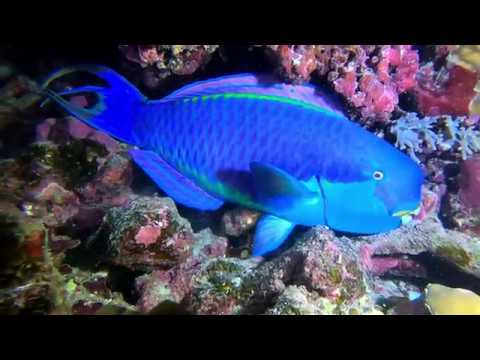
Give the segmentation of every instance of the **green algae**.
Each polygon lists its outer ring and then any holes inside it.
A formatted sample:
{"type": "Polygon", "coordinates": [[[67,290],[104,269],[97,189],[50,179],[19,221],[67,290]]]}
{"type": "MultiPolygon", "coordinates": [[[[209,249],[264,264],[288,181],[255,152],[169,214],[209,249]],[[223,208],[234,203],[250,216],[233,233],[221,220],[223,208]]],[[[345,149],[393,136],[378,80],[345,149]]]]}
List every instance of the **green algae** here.
{"type": "Polygon", "coordinates": [[[473,258],[471,254],[461,247],[453,245],[440,245],[435,250],[436,255],[444,258],[460,266],[460,267],[464,267],[468,266],[472,264],[473,258]]]}

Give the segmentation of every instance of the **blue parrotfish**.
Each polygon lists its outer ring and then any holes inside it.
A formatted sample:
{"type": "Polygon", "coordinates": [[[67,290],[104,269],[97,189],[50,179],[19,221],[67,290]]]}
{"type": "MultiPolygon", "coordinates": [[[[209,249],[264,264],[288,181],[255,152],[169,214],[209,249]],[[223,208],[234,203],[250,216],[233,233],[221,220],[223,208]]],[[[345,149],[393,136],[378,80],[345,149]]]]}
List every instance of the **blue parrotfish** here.
{"type": "Polygon", "coordinates": [[[135,163],[146,172],[163,191],[181,205],[205,211],[214,211],[229,202],[264,213],[257,224],[254,237],[253,256],[262,256],[275,250],[285,241],[296,225],[309,226],[324,225],[338,232],[354,234],[374,234],[392,230],[409,221],[419,211],[423,178],[422,170],[413,160],[390,144],[349,119],[337,104],[330,101],[313,86],[278,83],[262,75],[248,74],[231,75],[198,82],[184,87],[159,100],[150,100],[122,76],[113,70],[99,65],[81,65],[55,71],[43,84],[42,88],[47,98],[90,126],[132,146],[130,153],[135,163]],[[80,86],[61,92],[50,90],[50,83],[61,76],[78,71],[94,73],[106,86],[80,86]],[[96,101],[90,107],[82,108],[68,101],[68,96],[82,93],[94,95],[96,101]]]}

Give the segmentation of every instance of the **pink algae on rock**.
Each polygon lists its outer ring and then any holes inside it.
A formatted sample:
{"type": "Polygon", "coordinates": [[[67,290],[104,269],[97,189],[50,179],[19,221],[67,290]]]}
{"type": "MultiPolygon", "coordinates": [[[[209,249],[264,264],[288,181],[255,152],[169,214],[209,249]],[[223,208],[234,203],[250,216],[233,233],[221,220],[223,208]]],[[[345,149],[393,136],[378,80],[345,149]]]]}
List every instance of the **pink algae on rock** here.
{"type": "Polygon", "coordinates": [[[142,244],[146,246],[155,243],[162,233],[162,228],[158,226],[153,225],[149,225],[147,226],[141,227],[140,229],[135,236],[135,240],[137,244],[142,244]]]}

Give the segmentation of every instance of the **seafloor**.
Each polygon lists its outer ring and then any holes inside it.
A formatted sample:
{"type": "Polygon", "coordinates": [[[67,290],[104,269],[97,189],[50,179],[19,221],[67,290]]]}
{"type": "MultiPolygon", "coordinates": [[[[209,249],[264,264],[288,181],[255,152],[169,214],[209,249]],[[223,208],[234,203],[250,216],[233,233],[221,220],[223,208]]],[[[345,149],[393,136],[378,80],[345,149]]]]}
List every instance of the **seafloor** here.
{"type": "MultiPolygon", "coordinates": [[[[125,45],[117,47],[77,48],[23,48],[8,45],[0,49],[0,314],[11,314],[367,314],[480,314],[480,81],[480,46],[430,45],[260,45],[250,46],[174,45],[125,45]],[[350,118],[405,152],[420,165],[426,174],[420,213],[409,223],[389,233],[372,236],[346,236],[321,227],[298,229],[282,247],[265,258],[251,258],[253,232],[259,213],[229,204],[214,212],[200,212],[175,204],[132,161],[125,145],[46,104],[37,88],[40,80],[54,69],[80,63],[102,64],[117,70],[149,97],[158,99],[183,85],[221,75],[247,72],[270,73],[280,81],[296,84],[311,83],[328,91],[343,105],[350,118]]],[[[55,85],[61,90],[90,79],[83,76],[64,78],[55,85]]],[[[80,95],[68,100],[87,107],[90,99],[80,95]]]]}

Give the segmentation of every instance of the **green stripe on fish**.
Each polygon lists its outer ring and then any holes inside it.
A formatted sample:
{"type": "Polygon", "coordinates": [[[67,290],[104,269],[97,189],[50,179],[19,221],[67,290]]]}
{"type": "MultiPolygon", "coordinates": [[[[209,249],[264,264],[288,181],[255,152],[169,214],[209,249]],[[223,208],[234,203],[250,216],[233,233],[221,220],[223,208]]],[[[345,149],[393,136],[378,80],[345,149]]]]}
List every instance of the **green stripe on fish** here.
{"type": "Polygon", "coordinates": [[[332,115],[332,112],[315,105],[313,105],[303,101],[279,96],[264,95],[260,95],[246,92],[247,93],[227,93],[207,95],[199,96],[195,96],[178,100],[185,103],[190,102],[196,103],[200,98],[202,102],[203,101],[225,99],[225,100],[236,99],[245,99],[265,101],[272,101],[291,105],[300,107],[307,110],[311,110],[317,112],[332,115]]]}

